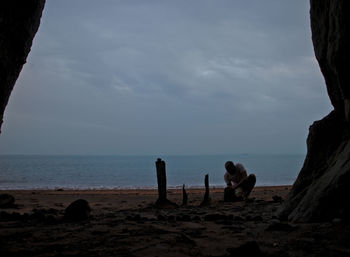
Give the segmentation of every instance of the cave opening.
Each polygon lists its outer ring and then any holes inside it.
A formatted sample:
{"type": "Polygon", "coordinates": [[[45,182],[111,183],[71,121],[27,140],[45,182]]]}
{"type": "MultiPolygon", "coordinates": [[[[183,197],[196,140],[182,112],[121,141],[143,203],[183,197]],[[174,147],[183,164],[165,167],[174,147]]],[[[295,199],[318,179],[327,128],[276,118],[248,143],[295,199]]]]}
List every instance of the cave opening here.
{"type": "MultiPolygon", "coordinates": [[[[163,152],[171,154],[209,153],[249,151],[284,153],[301,149],[296,140],[302,133],[296,126],[320,118],[312,116],[326,113],[332,109],[328,103],[323,102],[325,93],[320,86],[323,82],[318,72],[308,34],[309,28],[303,21],[308,20],[308,3],[301,3],[298,19],[294,19],[292,5],[279,4],[279,12],[264,2],[245,9],[210,6],[206,11],[199,7],[171,9],[185,11],[169,13],[160,8],[153,14],[146,4],[138,10],[125,4],[121,9],[105,8],[102,12],[98,8],[84,9],[87,18],[74,21],[69,18],[80,18],[74,8],[81,9],[77,1],[68,8],[50,8],[60,3],[49,2],[44,13],[43,23],[29,60],[21,74],[7,112],[3,133],[0,139],[0,153],[90,153],[91,149],[100,153],[128,153],[163,152]],[[106,18],[104,11],[132,11],[134,19],[143,22],[129,27],[115,12],[116,22],[107,22],[113,29],[107,30],[92,21],[106,18]],[[161,25],[166,25],[164,41],[155,40],[161,25]],[[139,51],[124,42],[140,43],[145,49],[139,51]],[[176,21],[180,21],[184,34],[180,36],[176,21]],[[93,37],[81,35],[74,40],[84,30],[88,30],[93,37]],[[146,31],[149,38],[140,40],[139,35],[146,31]],[[239,10],[233,20],[229,20],[234,10],[239,10]],[[61,31],[49,28],[58,27],[66,22],[61,31]],[[126,42],[112,41],[119,36],[126,42]],[[162,53],[172,53],[158,60],[162,53]],[[55,11],[60,24],[54,22],[55,11]],[[261,29],[265,23],[271,30],[261,29]],[[186,55],[181,54],[183,49],[189,50],[186,55]],[[301,31],[294,30],[303,23],[301,31]],[[196,26],[206,20],[205,26],[196,26]],[[157,21],[158,15],[166,19],[157,21]],[[156,147],[151,151],[146,145],[156,147]],[[134,98],[125,97],[134,93],[134,98]],[[270,15],[260,16],[266,11],[270,15]],[[258,55],[254,51],[263,49],[258,55]],[[302,38],[303,42],[293,41],[302,38]],[[300,80],[304,75],[305,83],[300,80]]],[[[345,1],[312,1],[310,10],[312,37],[315,54],[325,80],[328,94],[335,109],[327,116],[311,125],[307,143],[307,155],[302,169],[284,206],[282,216],[295,221],[315,221],[349,217],[349,210],[345,197],[349,192],[349,102],[347,76],[348,16],[349,4],[345,1]]],[[[17,9],[14,3],[1,2],[1,32],[1,103],[3,115],[9,96],[30,50],[32,40],[38,28],[44,1],[33,1],[23,3],[27,8],[17,9]]]]}

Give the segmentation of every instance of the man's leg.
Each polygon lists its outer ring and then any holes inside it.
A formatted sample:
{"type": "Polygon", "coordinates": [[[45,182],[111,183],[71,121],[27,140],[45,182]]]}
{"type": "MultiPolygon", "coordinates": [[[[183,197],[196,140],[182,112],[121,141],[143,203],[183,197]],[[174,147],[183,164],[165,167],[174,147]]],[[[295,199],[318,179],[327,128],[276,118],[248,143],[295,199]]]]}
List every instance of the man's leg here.
{"type": "Polygon", "coordinates": [[[242,196],[244,199],[248,198],[249,195],[253,189],[256,183],[256,176],[253,174],[251,174],[241,182],[238,187],[241,188],[242,192],[242,196]]]}
{"type": "Polygon", "coordinates": [[[255,185],[256,181],[256,177],[254,174],[250,174],[249,176],[245,178],[239,183],[234,187],[236,197],[241,199],[243,200],[247,198],[251,192],[255,185]]]}
{"type": "Polygon", "coordinates": [[[245,200],[249,195],[253,189],[255,185],[256,181],[256,177],[254,174],[250,174],[249,176],[245,178],[239,183],[235,186],[233,187],[226,187],[224,193],[224,201],[227,202],[233,202],[245,200]]]}

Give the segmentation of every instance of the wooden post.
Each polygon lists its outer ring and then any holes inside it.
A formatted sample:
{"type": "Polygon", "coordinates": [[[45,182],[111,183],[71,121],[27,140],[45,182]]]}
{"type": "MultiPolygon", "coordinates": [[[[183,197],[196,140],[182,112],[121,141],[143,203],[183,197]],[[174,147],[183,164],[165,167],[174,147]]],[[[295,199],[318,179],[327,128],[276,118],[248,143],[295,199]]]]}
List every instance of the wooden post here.
{"type": "Polygon", "coordinates": [[[201,206],[208,205],[210,201],[209,194],[209,176],[207,173],[205,176],[205,193],[204,198],[201,204],[201,206]]]}
{"type": "Polygon", "coordinates": [[[157,174],[158,192],[158,198],[155,204],[156,208],[175,208],[179,206],[177,204],[172,202],[167,199],[167,190],[166,171],[166,166],[164,161],[159,158],[158,158],[156,162],[155,161],[157,174]]]}
{"type": "Polygon", "coordinates": [[[163,202],[166,201],[167,197],[166,186],[166,166],[164,161],[159,158],[158,158],[155,164],[156,164],[157,179],[158,187],[158,200],[159,202],[163,202]]]}
{"type": "Polygon", "coordinates": [[[209,201],[209,177],[207,173],[205,176],[205,192],[204,201],[209,201]]]}
{"type": "Polygon", "coordinates": [[[182,204],[183,206],[187,205],[188,197],[188,196],[185,189],[185,184],[183,184],[183,190],[182,188],[183,194],[183,199],[182,204]]]}

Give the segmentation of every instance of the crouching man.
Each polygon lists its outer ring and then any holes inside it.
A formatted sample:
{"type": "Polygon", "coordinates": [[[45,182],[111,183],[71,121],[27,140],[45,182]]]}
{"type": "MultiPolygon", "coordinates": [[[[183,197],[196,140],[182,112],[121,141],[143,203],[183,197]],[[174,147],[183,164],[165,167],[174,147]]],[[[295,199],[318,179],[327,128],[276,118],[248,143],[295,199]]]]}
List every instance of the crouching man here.
{"type": "Polygon", "coordinates": [[[226,174],[225,172],[224,178],[227,185],[225,189],[224,196],[224,201],[228,202],[232,202],[246,200],[254,187],[256,182],[256,178],[254,174],[247,176],[247,172],[243,165],[239,163],[234,164],[232,161],[227,161],[225,164],[226,174]]]}

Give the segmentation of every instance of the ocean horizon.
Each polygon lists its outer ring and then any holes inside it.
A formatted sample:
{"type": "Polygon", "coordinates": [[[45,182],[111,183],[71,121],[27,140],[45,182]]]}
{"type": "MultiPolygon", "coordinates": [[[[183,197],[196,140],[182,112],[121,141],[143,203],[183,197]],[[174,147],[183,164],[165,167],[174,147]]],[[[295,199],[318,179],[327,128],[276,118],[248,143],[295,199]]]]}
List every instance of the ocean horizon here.
{"type": "Polygon", "coordinates": [[[178,188],[185,184],[187,188],[204,186],[204,174],[209,174],[210,187],[225,187],[223,176],[225,172],[224,163],[229,160],[243,164],[247,170],[248,174],[253,173],[257,176],[257,186],[292,185],[301,169],[305,156],[304,154],[223,154],[221,155],[134,155],[55,155],[0,155],[0,190],[23,189],[33,190],[38,189],[152,189],[157,187],[157,183],[155,162],[159,157],[166,162],[167,182],[168,188],[178,188]]]}

